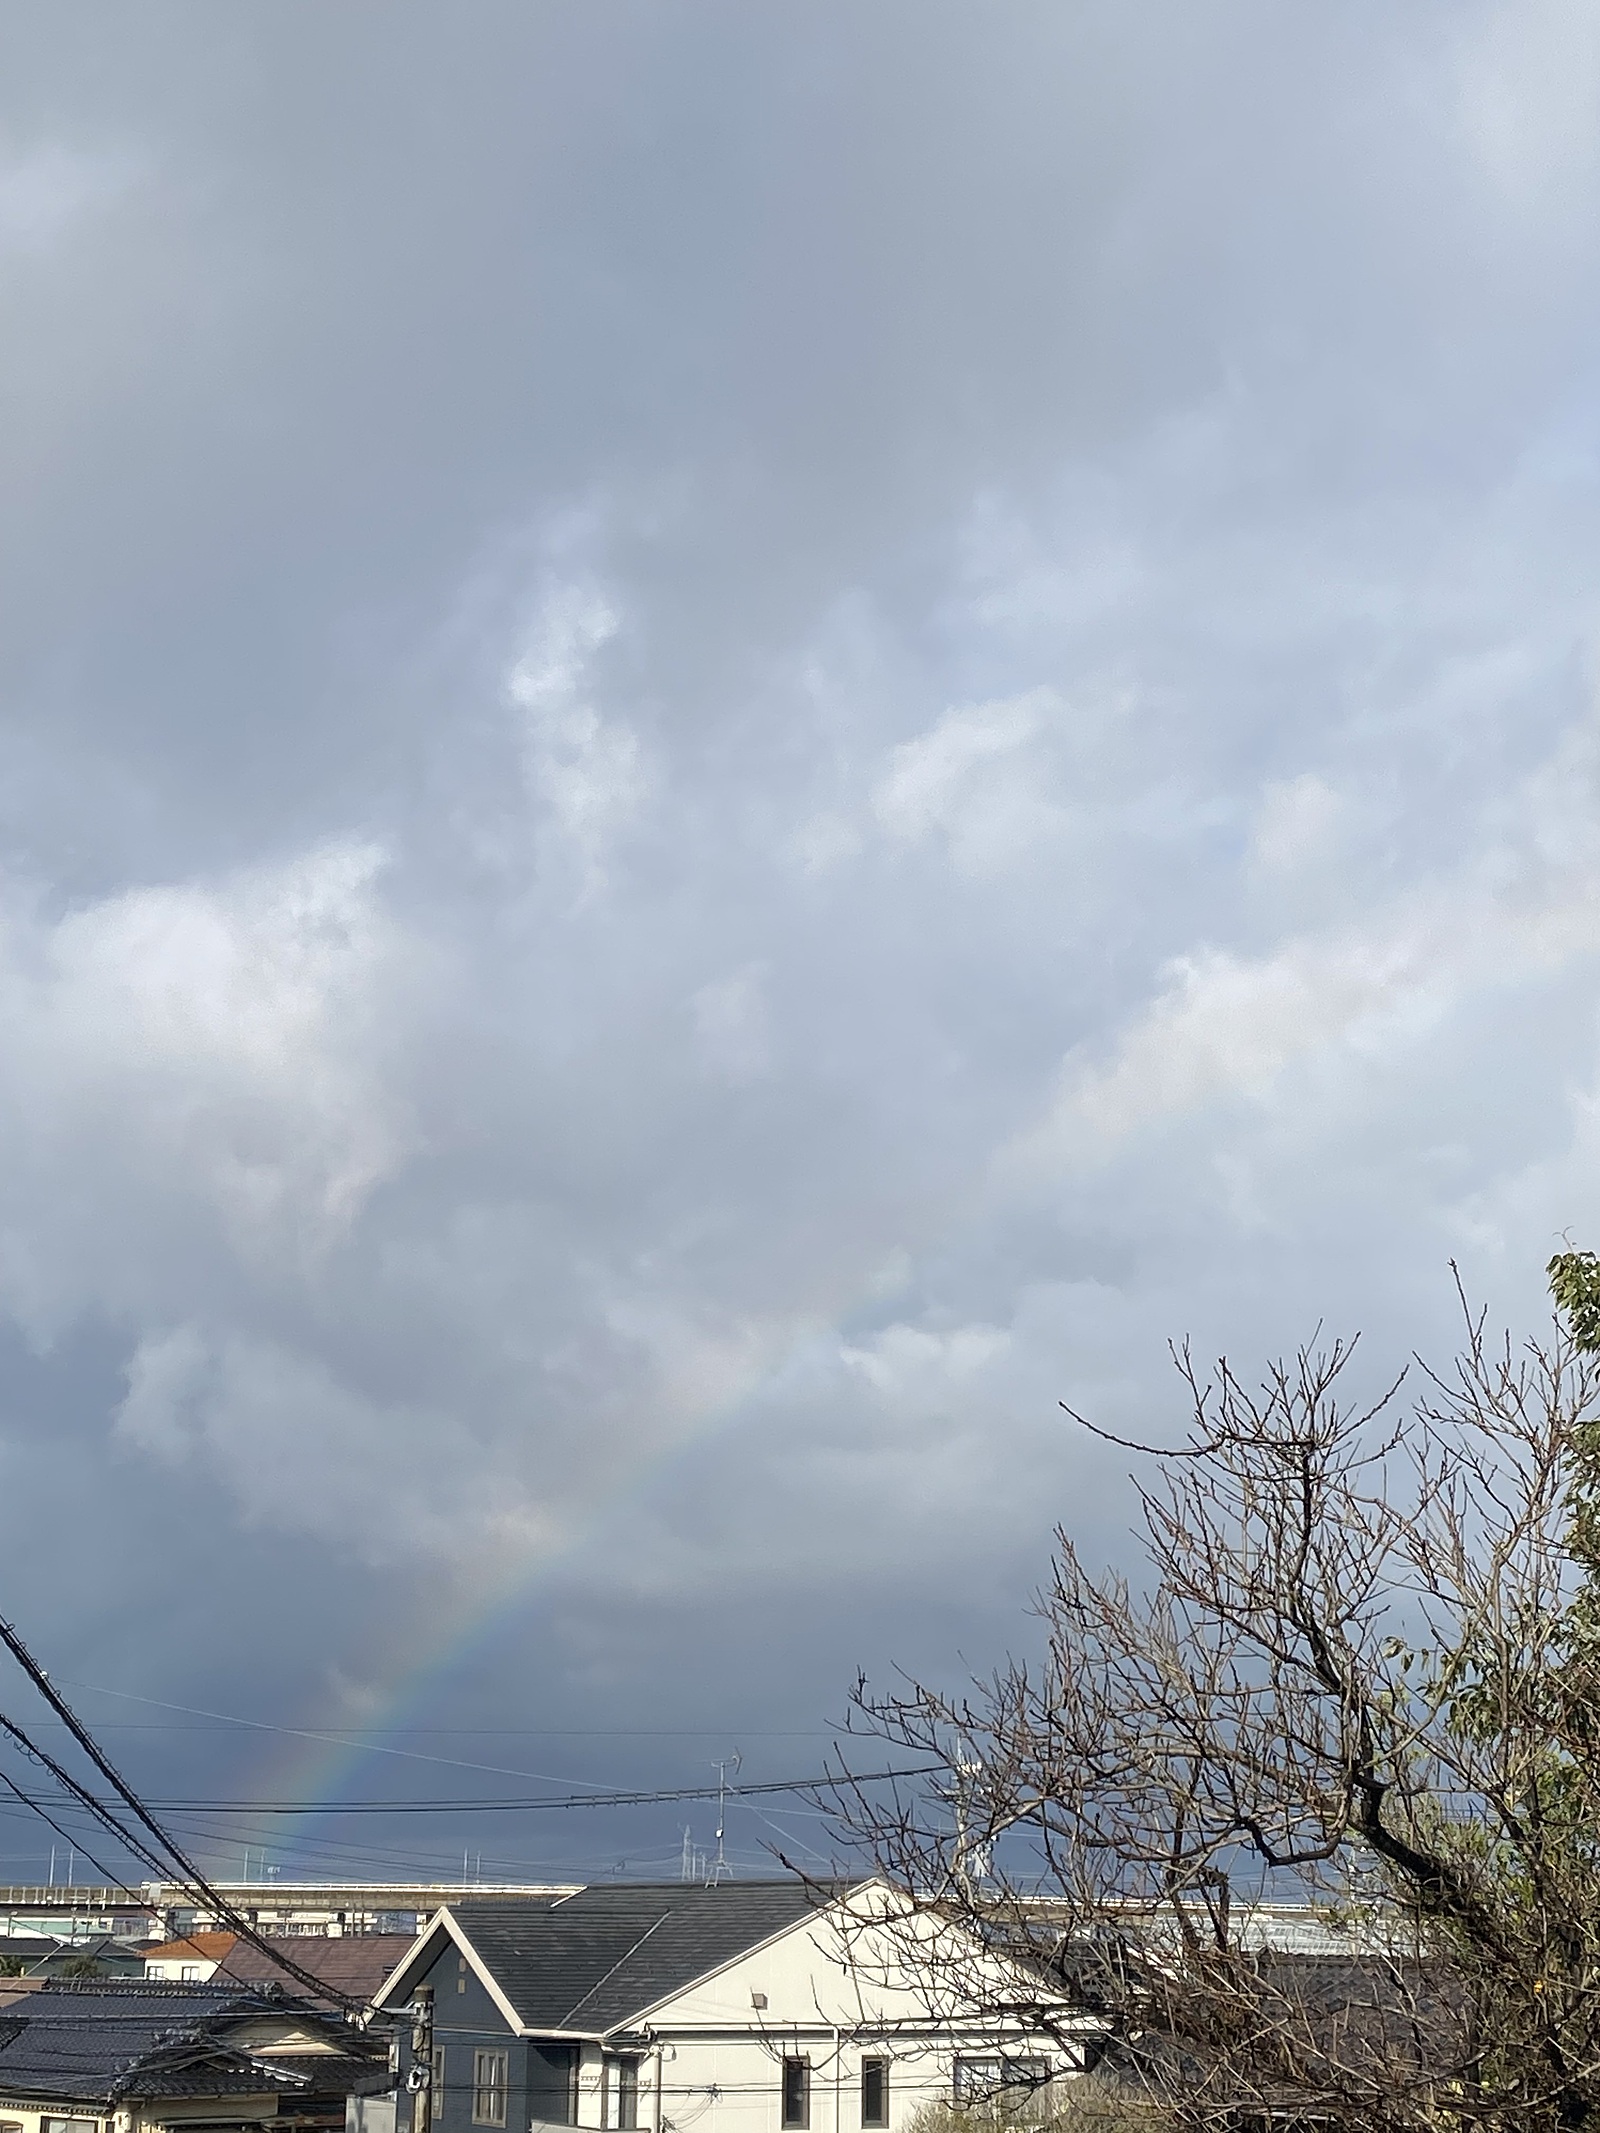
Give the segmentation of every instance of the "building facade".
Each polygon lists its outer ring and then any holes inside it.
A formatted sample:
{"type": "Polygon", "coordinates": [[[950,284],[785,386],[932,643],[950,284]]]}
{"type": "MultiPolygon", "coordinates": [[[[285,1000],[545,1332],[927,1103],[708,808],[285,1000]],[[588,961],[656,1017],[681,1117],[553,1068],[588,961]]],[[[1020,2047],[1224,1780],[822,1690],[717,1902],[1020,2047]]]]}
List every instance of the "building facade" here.
{"type": "MultiPolygon", "coordinates": [[[[466,1900],[544,1901],[573,1891],[577,1884],[486,1884],[479,1882],[336,1883],[295,1881],[274,1877],[256,1881],[218,1881],[217,1893],[261,1932],[274,1937],[330,1938],[379,1934],[415,1935],[444,1904],[466,1900]]],[[[225,1928],[220,1915],[179,1884],[151,1880],[134,1889],[65,1883],[0,1885],[0,1936],[90,1940],[108,1936],[135,1941],[174,1940],[225,1928]]]]}
{"type": "MultiPolygon", "coordinates": [[[[905,1972],[902,1938],[873,1924],[874,1909],[897,1901],[881,1884],[863,1883],[825,1893],[791,1882],[616,1885],[586,1889],[541,1908],[466,1904],[443,1911],[378,1996],[377,2008],[399,2018],[394,2133],[531,2133],[556,2125],[650,2133],[894,2133],[925,2103],[974,2100],[1015,2084],[1032,2087],[1082,2071],[1094,2039],[1056,2021],[1050,2032],[931,2005],[927,1978],[905,1972]]],[[[392,2133],[367,2103],[361,2133],[392,2133]]]]}

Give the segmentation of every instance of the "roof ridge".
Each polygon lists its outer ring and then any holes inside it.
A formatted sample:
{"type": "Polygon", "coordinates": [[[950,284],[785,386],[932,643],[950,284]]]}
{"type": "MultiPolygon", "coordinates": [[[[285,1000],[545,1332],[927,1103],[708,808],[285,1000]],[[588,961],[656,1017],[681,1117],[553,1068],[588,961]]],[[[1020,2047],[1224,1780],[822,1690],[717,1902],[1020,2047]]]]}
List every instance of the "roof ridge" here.
{"type": "Polygon", "coordinates": [[[659,1928],[671,1915],[671,1911],[664,1911],[611,1966],[567,2011],[562,2020],[562,2027],[569,2025],[577,2011],[616,1973],[659,1928]]]}

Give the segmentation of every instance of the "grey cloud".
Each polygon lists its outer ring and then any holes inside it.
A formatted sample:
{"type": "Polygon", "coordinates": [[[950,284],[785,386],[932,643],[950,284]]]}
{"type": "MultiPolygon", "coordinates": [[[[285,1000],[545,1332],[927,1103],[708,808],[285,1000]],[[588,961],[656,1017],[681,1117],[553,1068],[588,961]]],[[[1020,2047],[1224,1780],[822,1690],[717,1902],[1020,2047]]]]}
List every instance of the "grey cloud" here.
{"type": "Polygon", "coordinates": [[[1010,1635],[1057,1516],[1117,1549],[1122,1464],[1065,1427],[1056,1399],[1160,1427],[1169,1332],[1242,1354],[1359,1321],[1385,1355],[1451,1337],[1447,1263],[1524,1321],[1553,1235],[1585,1224],[1596,1186],[1594,569],[1597,45],[1574,8],[1049,8],[751,11],[706,3],[632,10],[384,7],[100,11],[82,43],[45,7],[11,12],[0,113],[0,300],[10,308],[0,711],[0,1146],[7,1546],[40,1577],[40,1499],[127,1506],[155,1560],[128,1619],[41,1601],[52,1636],[141,1692],[304,1719],[359,1716],[480,1609],[533,1579],[500,1642],[436,1689],[438,1711],[740,1724],[831,1715],[857,1660],[977,1658],[1010,1635]],[[198,1618],[179,1567],[232,1551],[295,1587],[280,1618],[226,1594],[198,1618]]]}

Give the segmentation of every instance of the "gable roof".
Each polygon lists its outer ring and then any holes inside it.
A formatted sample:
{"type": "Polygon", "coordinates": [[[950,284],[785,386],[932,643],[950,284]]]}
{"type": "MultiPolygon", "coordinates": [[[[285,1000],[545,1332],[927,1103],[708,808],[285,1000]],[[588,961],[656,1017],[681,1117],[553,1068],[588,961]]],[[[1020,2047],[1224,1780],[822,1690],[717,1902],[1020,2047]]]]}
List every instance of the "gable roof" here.
{"type": "Polygon", "coordinates": [[[46,1977],[72,1973],[82,1965],[92,1964],[96,1974],[143,1977],[143,1946],[103,1934],[87,1941],[30,1936],[0,1936],[0,1955],[21,1964],[20,1975],[0,1978],[0,1992],[17,1984],[20,1978],[46,1977]]]}
{"type": "MultiPolygon", "coordinates": [[[[230,2042],[227,2031],[252,2018],[289,2016],[297,2030],[309,2019],[327,2028],[327,2017],[305,2016],[297,2004],[247,1988],[116,1980],[79,1983],[47,1982],[0,2012],[0,2095],[108,2102],[121,2095],[232,2094],[310,2086],[297,2061],[281,2064],[256,2058],[230,2042]]],[[[316,2086],[337,2089],[351,2087],[372,2048],[347,2031],[319,2074],[316,2086]]]]}
{"type": "Polygon", "coordinates": [[[802,1922],[850,1884],[818,1886],[793,1879],[696,1885],[681,1882],[592,1886],[545,1906],[468,1902],[447,1907],[381,1997],[388,2001],[432,1960],[446,1937],[463,1947],[513,2026],[527,2033],[599,2037],[636,2023],[653,2007],[802,1922]]]}
{"type": "MultiPolygon", "coordinates": [[[[360,2002],[370,2000],[417,1941],[413,1934],[349,1934],[326,1937],[297,1937],[291,1945],[296,1964],[320,1980],[329,1990],[331,2006],[342,2005],[339,1995],[360,2002]]],[[[283,1973],[265,1952],[240,1938],[218,1967],[214,1982],[229,1980],[261,1986],[282,1983],[283,1973]]],[[[300,1997],[320,2005],[308,1988],[300,1988],[300,1997]]]]}
{"type": "Polygon", "coordinates": [[[186,1937],[143,1946],[141,1951],[145,1961],[186,1959],[219,1962],[228,1956],[238,1938],[232,1931],[200,1931],[186,1937]]]}

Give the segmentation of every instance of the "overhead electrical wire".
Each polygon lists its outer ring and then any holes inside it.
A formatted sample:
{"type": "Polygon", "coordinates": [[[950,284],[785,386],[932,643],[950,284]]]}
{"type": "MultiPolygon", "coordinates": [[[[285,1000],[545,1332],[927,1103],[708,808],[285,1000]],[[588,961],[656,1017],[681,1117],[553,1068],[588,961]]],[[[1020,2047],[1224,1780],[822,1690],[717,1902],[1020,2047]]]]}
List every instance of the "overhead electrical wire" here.
{"type": "MultiPolygon", "coordinates": [[[[599,1806],[632,1806],[793,1794],[819,1794],[873,1782],[935,1774],[938,1766],[926,1765],[830,1777],[825,1775],[724,1787],[712,1784],[635,1791],[578,1780],[585,1789],[552,1798],[325,1801],[143,1800],[114,1767],[11,1625],[0,1617],[0,1639],[63,1725],[114,1791],[137,1826],[132,1826],[77,1780],[15,1722],[0,1712],[0,1728],[67,1795],[58,1812],[82,1811],[160,1880],[176,1883],[305,1988],[327,1993],[326,1985],[291,1959],[216,1888],[155,1814],[172,1816],[209,1849],[233,1842],[226,1832],[195,1822],[195,1815],[314,1816],[525,1813],[599,1806]]],[[[136,1895],[48,1810],[47,1805],[0,1772],[0,1784],[84,1856],[105,1877],[106,1885],[136,1895]]],[[[561,1782],[540,1774],[340,1740],[336,1744],[462,1768],[561,1782]]],[[[218,1722],[333,1742],[333,1736],[133,1697],[218,1722]]],[[[361,1849],[300,1840],[314,1849],[348,1857],[361,1849]]]]}
{"type": "Polygon", "coordinates": [[[6,1772],[0,1770],[0,1781],[15,1798],[48,1825],[71,1849],[78,1852],[105,1877],[105,1885],[125,1895],[137,1898],[137,1893],[115,1875],[72,1833],[63,1827],[42,1804],[23,1792],[6,1772]]]}
{"type": "MultiPolygon", "coordinates": [[[[346,1734],[286,1726],[225,1714],[220,1714],[182,1705],[165,1704],[154,1698],[130,1698],[212,1720],[347,1749],[359,1749],[362,1753],[473,1771],[482,1774],[506,1775],[543,1783],[578,1785],[585,1781],[559,1778],[547,1774],[443,1756],[350,1738],[346,1734]]],[[[596,1782],[589,1788],[600,1794],[615,1789],[596,1782]]],[[[129,1692],[100,1690],[88,1685],[92,1693],[124,1695],[129,1692]]]]}
{"type": "MultiPolygon", "coordinates": [[[[217,1891],[180,1846],[171,1838],[112,1764],[40,1666],[12,1624],[0,1616],[0,1640],[141,1827],[179,1871],[174,1877],[238,1934],[303,1987],[316,1995],[332,1998],[354,2012],[359,2003],[295,1962],[217,1891]]],[[[147,1862],[165,1879],[171,1870],[112,1810],[80,1784],[8,1718],[0,1724],[112,1833],[133,1856],[147,1862]]]]}
{"type": "MultiPolygon", "coordinates": [[[[121,1795],[126,1796],[139,1822],[154,1832],[166,1858],[133,1832],[101,1801],[32,1740],[18,1724],[0,1712],[0,1728],[54,1777],[64,1790],[131,1853],[164,1881],[176,1880],[185,1893],[199,1898],[233,1930],[309,1991],[336,1999],[352,2011],[360,2004],[290,1959],[219,1893],[141,1803],[72,1716],[64,1718],[98,1767],[102,1769],[121,1795]],[[180,1871],[175,1876],[170,1862],[176,1862],[180,1871]]],[[[74,1841],[35,1801],[8,1779],[7,1783],[16,1797],[37,1811],[70,1842],[74,1841]]],[[[41,1691],[60,1704],[29,1654],[30,1679],[36,1671],[41,1691]]],[[[0,1619],[0,1639],[15,1651],[20,1642],[0,1619]]],[[[130,1895],[137,1893],[115,1879],[111,1885],[130,1895]]],[[[110,1870],[86,1851],[85,1855],[104,1873],[110,1870]]]]}
{"type": "MultiPolygon", "coordinates": [[[[587,1792],[551,1798],[479,1799],[435,1799],[416,1801],[290,1802],[177,1799],[157,1802],[164,1811],[185,1812],[308,1815],[528,1812],[713,1800],[719,1797],[719,1787],[715,1784],[628,1792],[619,1789],[602,1794],[587,1792]]],[[[816,1776],[720,1788],[731,1801],[744,1797],[851,1789],[862,1783],[937,1774],[941,1766],[926,1765],[853,1774],[847,1778],[816,1776]]]]}
{"type": "MultiPolygon", "coordinates": [[[[292,1842],[295,1857],[316,1856],[323,1872],[347,1879],[415,1878],[425,1882],[456,1882],[460,1877],[460,1850],[407,1845],[403,1848],[296,1834],[292,1842]]],[[[609,1848],[603,1857],[563,1854],[555,1859],[483,1855],[483,1875],[494,1882],[567,1881],[615,1872],[618,1854],[609,1848]]],[[[167,1823],[215,1861],[236,1856],[240,1839],[235,1830],[178,1811],[162,1816],[167,1823]]],[[[48,1819],[59,1835],[89,1857],[72,1824],[84,1811],[71,1801],[56,1808],[62,1821],[44,1815],[44,1804],[25,1794],[23,1806],[0,1805],[0,1821],[10,1818],[48,1819]]],[[[658,1852],[629,1843],[625,1856],[640,1866],[653,1861],[676,1863],[680,1852],[676,1842],[658,1852]]],[[[237,1901],[245,1901],[223,1867],[213,1863],[211,1871],[230,1886],[237,1901]]],[[[252,1838],[251,1849],[274,1850],[278,1848],[252,1838]]],[[[114,1873],[107,1880],[119,1889],[127,1887],[114,1873]]],[[[766,1855],[751,1855],[752,1864],[764,1864],[766,1855]]],[[[263,1894],[274,1884],[262,1880],[263,1894]]]]}

